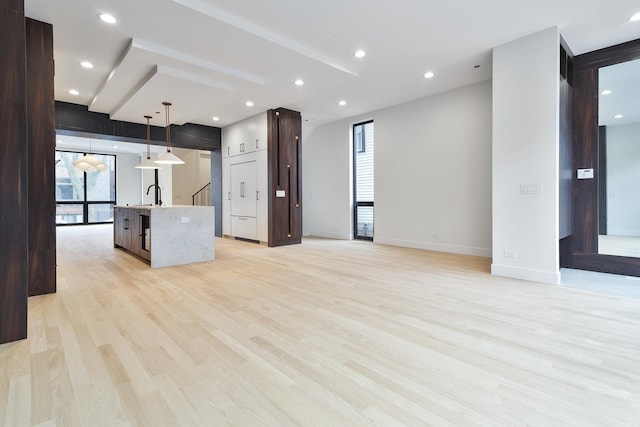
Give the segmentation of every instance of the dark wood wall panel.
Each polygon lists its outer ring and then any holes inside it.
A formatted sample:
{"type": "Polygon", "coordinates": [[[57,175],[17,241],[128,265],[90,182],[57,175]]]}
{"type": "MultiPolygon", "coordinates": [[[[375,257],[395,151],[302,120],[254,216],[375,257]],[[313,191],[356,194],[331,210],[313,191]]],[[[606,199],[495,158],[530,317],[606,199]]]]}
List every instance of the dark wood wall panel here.
{"type": "Polygon", "coordinates": [[[640,58],[640,39],[574,57],[574,71],[575,75],[574,86],[574,168],[594,168],[594,179],[574,180],[574,224],[573,249],[573,268],[621,274],[640,276],[640,258],[603,255],[598,254],[598,235],[600,228],[598,213],[599,182],[605,170],[599,162],[598,97],[599,93],[598,72],[599,68],[640,58]]]}
{"type": "Polygon", "coordinates": [[[562,78],[560,84],[560,122],[559,145],[559,224],[560,240],[573,234],[573,208],[572,204],[573,182],[573,166],[572,162],[573,158],[572,148],[573,120],[572,112],[573,104],[573,90],[567,79],[562,78]]]}
{"type": "Polygon", "coordinates": [[[599,126],[598,139],[598,167],[599,171],[598,178],[598,211],[599,225],[598,227],[600,235],[607,235],[607,170],[606,142],[607,130],[606,126],[599,126]]]}
{"type": "Polygon", "coordinates": [[[597,138],[598,118],[598,77],[597,70],[576,70],[575,79],[574,98],[575,102],[574,117],[574,170],[581,168],[594,168],[594,179],[574,180],[574,206],[576,207],[574,217],[574,252],[597,252],[597,233],[592,232],[593,227],[597,227],[597,194],[598,190],[597,181],[599,173],[597,166],[598,142],[597,138]]]}
{"type": "MultiPolygon", "coordinates": [[[[90,112],[87,106],[57,101],[55,107],[55,127],[60,134],[88,137],[97,137],[122,141],[146,144],[146,124],[142,124],[111,120],[108,114],[90,112]]],[[[188,123],[183,125],[171,125],[171,143],[173,147],[214,151],[221,149],[221,128],[188,123]]],[[[151,145],[166,145],[165,127],[151,126],[151,145]]]]}
{"type": "Polygon", "coordinates": [[[271,193],[269,200],[269,247],[302,243],[302,220],[301,145],[301,118],[299,112],[280,108],[268,111],[268,121],[269,143],[268,151],[269,167],[269,186],[271,193]],[[285,197],[276,197],[277,191],[284,191],[285,197]]]}
{"type": "Polygon", "coordinates": [[[29,256],[28,291],[30,296],[52,293],[56,292],[56,260],[55,195],[55,111],[54,88],[53,35],[52,25],[27,18],[26,25],[27,136],[28,164],[28,245],[29,256]]]}
{"type": "Polygon", "coordinates": [[[27,196],[26,99],[25,64],[25,21],[23,0],[3,0],[0,4],[0,57],[2,61],[0,67],[0,344],[26,338],[27,332],[27,289],[28,283],[27,196]]]}

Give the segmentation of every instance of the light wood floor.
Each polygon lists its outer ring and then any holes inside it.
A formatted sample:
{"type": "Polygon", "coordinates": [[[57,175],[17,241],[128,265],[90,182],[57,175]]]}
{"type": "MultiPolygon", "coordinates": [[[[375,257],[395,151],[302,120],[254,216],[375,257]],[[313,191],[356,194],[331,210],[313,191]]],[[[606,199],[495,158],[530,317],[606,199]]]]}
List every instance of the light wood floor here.
{"type": "Polygon", "coordinates": [[[640,300],[599,295],[577,290],[489,276],[489,260],[376,245],[372,243],[305,239],[303,245],[272,249],[253,244],[218,239],[215,262],[155,270],[112,246],[110,227],[58,229],[58,294],[29,299],[29,339],[0,346],[0,423],[9,426],[180,426],[503,426],[640,426],[640,300]]]}

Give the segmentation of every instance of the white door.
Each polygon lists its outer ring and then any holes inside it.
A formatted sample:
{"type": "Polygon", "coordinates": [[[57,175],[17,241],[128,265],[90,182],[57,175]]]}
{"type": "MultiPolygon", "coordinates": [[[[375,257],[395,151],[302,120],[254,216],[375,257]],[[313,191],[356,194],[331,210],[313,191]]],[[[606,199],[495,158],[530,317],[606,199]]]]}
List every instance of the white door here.
{"type": "Polygon", "coordinates": [[[257,203],[256,196],[256,160],[248,162],[240,163],[231,165],[231,190],[231,216],[243,216],[256,217],[256,207],[257,203]]]}

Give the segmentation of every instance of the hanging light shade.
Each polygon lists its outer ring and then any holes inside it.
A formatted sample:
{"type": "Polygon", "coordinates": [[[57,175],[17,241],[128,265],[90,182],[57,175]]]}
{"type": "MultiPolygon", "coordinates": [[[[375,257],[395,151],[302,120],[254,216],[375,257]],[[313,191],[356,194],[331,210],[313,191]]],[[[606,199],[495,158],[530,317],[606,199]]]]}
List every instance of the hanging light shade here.
{"type": "Polygon", "coordinates": [[[74,161],[73,164],[75,167],[85,172],[91,172],[95,171],[102,172],[107,170],[107,166],[101,161],[90,152],[92,152],[91,145],[91,138],[90,141],[90,147],[89,154],[86,154],[82,157],[74,161]]]}
{"type": "Polygon", "coordinates": [[[171,153],[170,132],[169,108],[172,104],[168,102],[162,102],[165,107],[166,123],[166,133],[167,147],[167,151],[159,156],[154,162],[160,164],[167,164],[171,165],[176,164],[184,164],[185,162],[178,157],[171,153]]]}
{"type": "Polygon", "coordinates": [[[150,153],[150,122],[151,116],[145,116],[147,123],[147,150],[146,159],[142,162],[135,166],[135,168],[142,169],[158,169],[162,168],[158,164],[151,160],[150,153]]]}

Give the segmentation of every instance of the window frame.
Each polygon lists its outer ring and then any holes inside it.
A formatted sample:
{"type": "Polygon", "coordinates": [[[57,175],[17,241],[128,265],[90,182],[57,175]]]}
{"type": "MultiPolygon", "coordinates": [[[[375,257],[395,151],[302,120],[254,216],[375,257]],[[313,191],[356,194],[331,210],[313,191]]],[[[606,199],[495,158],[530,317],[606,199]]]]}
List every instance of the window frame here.
{"type": "Polygon", "coordinates": [[[57,198],[57,188],[58,184],[56,175],[55,189],[56,187],[56,226],[75,226],[88,225],[109,224],[113,223],[113,215],[111,221],[103,221],[89,222],[89,205],[110,204],[112,210],[116,203],[117,197],[117,154],[112,154],[81,151],[63,150],[56,149],[55,152],[66,153],[70,153],[84,155],[88,154],[113,157],[114,172],[113,193],[114,197],[113,200],[94,200],[88,201],[87,176],[90,172],[83,172],[83,200],[65,200],[59,201],[57,198]],[[57,205],[82,205],[83,221],[75,223],[57,223],[57,205]]]}

